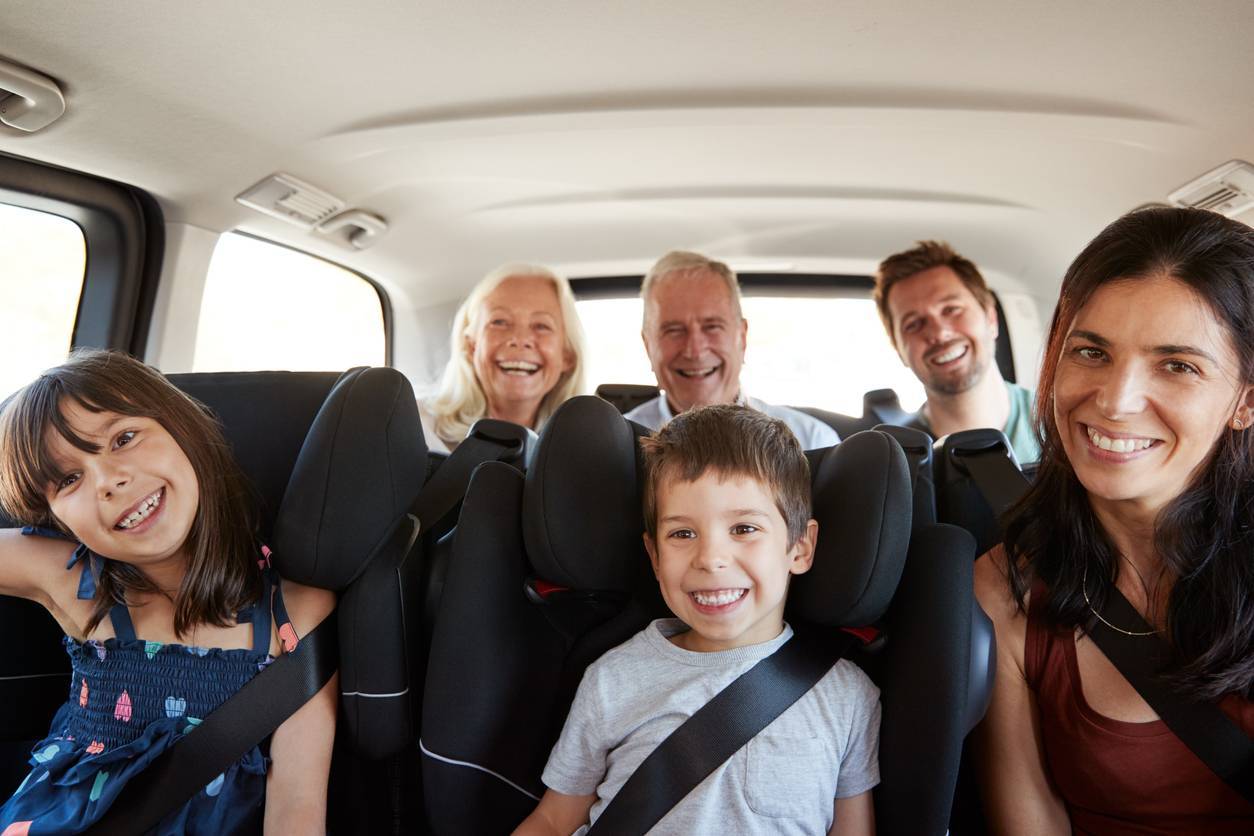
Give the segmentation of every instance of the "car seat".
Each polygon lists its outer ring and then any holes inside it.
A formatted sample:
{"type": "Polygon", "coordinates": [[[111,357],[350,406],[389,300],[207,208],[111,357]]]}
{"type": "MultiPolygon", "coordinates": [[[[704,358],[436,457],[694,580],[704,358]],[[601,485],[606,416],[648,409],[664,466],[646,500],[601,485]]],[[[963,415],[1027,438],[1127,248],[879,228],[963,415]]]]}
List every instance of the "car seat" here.
{"type": "MultiPolygon", "coordinates": [[[[636,429],[598,398],[577,398],[567,402],[547,424],[529,472],[490,462],[478,468],[465,498],[434,633],[425,688],[421,747],[429,824],[437,834],[507,832],[533,809],[543,791],[540,775],[586,665],[643,628],[651,619],[667,615],[643,548],[636,429]]],[[[822,631],[883,621],[890,635],[874,662],[862,661],[884,689],[881,767],[884,777],[876,801],[882,832],[944,833],[961,743],[973,713],[982,713],[981,695],[970,695],[971,670],[988,662],[970,655],[971,543],[966,534],[940,525],[911,532],[911,488],[907,463],[897,443],[882,433],[863,433],[833,448],[812,453],[815,513],[820,522],[819,552],[812,571],[795,579],[789,598],[789,619],[799,630],[822,631]],[[900,581],[903,591],[899,607],[889,606],[900,581]]]]}
{"type": "MultiPolygon", "coordinates": [[[[332,828],[337,832],[377,832],[397,814],[384,792],[391,782],[378,780],[366,757],[405,747],[414,727],[411,695],[420,691],[409,666],[404,593],[398,569],[409,553],[413,527],[406,514],[422,486],[426,451],[411,387],[403,376],[388,368],[357,368],[343,374],[272,372],[171,375],[170,380],[206,405],[222,420],[225,434],[260,501],[262,539],[272,547],[277,568],[286,579],[339,591],[341,721],[333,770],[344,773],[331,782],[330,809],[348,825],[332,828]]],[[[50,714],[66,697],[63,689],[45,709],[50,714]]]]}

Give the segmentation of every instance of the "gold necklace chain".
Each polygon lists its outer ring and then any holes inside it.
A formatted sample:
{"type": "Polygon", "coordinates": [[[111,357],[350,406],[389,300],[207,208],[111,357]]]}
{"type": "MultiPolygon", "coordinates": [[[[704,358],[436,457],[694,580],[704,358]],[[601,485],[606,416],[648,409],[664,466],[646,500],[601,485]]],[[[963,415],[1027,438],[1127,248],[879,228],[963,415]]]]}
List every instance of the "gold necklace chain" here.
{"type": "Polygon", "coordinates": [[[1133,637],[1145,637],[1158,634],[1160,630],[1140,631],[1136,632],[1123,629],[1106,620],[1092,605],[1087,589],[1087,562],[1083,570],[1082,587],[1083,596],[1087,605],[1091,612],[1102,624],[1115,631],[1122,634],[1133,637]]]}

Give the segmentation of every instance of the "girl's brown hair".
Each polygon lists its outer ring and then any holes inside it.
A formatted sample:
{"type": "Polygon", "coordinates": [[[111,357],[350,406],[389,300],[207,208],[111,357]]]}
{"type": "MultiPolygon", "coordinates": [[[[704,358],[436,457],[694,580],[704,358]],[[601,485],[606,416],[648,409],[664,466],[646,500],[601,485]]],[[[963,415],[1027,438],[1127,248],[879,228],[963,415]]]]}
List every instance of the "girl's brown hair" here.
{"type": "MultiPolygon", "coordinates": [[[[74,536],[52,513],[48,500],[49,486],[57,483],[61,475],[48,447],[51,431],[79,449],[94,454],[100,447],[76,434],[62,411],[69,401],[93,413],[105,412],[154,419],[172,436],[190,462],[199,484],[198,508],[187,539],[188,568],[174,600],[176,634],[185,635],[197,624],[233,626],[237,611],[255,602],[262,591],[256,566],[256,505],[219,425],[204,406],[176,388],[158,372],[122,352],[79,349],[64,364],[47,371],[0,405],[0,504],[17,522],[55,527],[74,536]]],[[[160,593],[155,586],[137,567],[102,556],[88,632],[93,631],[115,603],[126,604],[138,593],[160,593]]]]}

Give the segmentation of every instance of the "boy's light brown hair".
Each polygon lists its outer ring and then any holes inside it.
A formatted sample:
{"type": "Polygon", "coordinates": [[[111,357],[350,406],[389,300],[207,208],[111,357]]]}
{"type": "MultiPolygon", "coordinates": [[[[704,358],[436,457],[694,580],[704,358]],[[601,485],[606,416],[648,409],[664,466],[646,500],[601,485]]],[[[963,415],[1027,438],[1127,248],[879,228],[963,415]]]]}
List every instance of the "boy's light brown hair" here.
{"type": "Polygon", "coordinates": [[[644,463],[643,503],[646,531],[652,538],[657,536],[657,496],[659,486],[668,480],[691,482],[710,471],[721,477],[746,477],[760,483],[772,497],[786,524],[788,547],[792,547],[804,531],[811,516],[811,490],[809,465],[798,441],[786,424],[779,420],[744,406],[721,404],[690,410],[679,415],[652,436],[641,441],[644,463]]]}
{"type": "Polygon", "coordinates": [[[974,263],[960,255],[947,242],[931,240],[918,241],[915,247],[892,255],[882,261],[877,270],[873,295],[878,312],[886,330],[896,348],[897,344],[891,313],[888,306],[888,294],[895,284],[927,270],[942,266],[950,268],[984,309],[994,306],[993,296],[980,272],[974,263]]]}

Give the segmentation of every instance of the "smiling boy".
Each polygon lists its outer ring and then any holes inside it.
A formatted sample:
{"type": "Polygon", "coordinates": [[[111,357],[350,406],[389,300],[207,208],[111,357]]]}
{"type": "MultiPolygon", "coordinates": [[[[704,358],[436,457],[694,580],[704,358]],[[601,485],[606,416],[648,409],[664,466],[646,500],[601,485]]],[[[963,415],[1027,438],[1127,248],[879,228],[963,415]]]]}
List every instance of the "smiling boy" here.
{"type": "MultiPolygon", "coordinates": [[[[781,421],[744,407],[718,404],[684,413],[645,442],[644,541],[665,601],[678,618],[658,620],[588,668],[542,777],[548,791],[517,833],[585,833],[644,759],[681,724],[739,676],[782,646],[793,634],[782,618],[790,578],[811,568],[818,526],[810,516],[810,482],[808,464],[795,437],[781,421]]],[[[879,781],[877,753],[880,712],[877,689],[854,664],[838,661],[818,684],[700,783],[649,832],[656,833],[869,834],[875,831],[870,791],[879,781]]]]}

